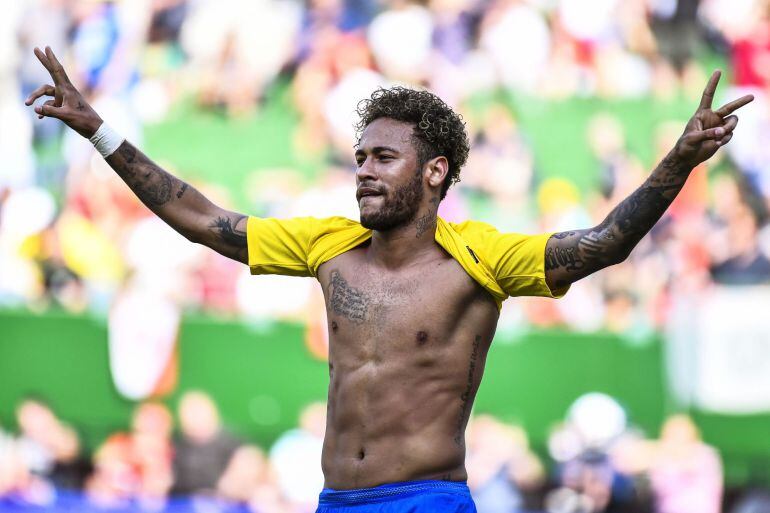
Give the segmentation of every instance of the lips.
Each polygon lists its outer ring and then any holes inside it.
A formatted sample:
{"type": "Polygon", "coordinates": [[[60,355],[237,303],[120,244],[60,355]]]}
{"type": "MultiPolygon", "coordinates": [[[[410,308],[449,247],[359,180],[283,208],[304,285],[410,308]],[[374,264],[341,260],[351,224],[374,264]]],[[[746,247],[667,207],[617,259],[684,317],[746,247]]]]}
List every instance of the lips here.
{"type": "Polygon", "coordinates": [[[363,198],[368,197],[379,196],[383,195],[381,191],[377,189],[369,187],[362,187],[357,190],[357,198],[359,201],[363,198]]]}

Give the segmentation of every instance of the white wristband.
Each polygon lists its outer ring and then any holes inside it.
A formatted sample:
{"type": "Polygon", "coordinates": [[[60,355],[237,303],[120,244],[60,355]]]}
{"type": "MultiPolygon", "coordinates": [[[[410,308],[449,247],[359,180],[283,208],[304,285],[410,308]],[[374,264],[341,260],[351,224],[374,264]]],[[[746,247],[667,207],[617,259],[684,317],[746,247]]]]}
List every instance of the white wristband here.
{"type": "Polygon", "coordinates": [[[115,152],[125,139],[116,132],[104,122],[103,122],[94,134],[90,139],[95,148],[105,159],[115,152]]]}

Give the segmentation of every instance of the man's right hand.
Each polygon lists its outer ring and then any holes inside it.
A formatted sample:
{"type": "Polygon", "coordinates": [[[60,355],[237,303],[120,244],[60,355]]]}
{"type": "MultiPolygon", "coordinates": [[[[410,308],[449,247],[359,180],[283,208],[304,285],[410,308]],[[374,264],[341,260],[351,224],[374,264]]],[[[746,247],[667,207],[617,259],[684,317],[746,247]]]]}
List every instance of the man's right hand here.
{"type": "Polygon", "coordinates": [[[26,106],[30,106],[39,98],[43,96],[53,97],[53,98],[34,108],[39,118],[52,117],[60,120],[84,137],[91,138],[102,123],[102,119],[91,107],[70,81],[64,69],[49,46],[44,52],[35,47],[34,53],[50,74],[55,85],[45,84],[36,89],[25,101],[26,106]]]}
{"type": "MultiPolygon", "coordinates": [[[[124,140],[118,148],[105,159],[142,202],[171,227],[190,240],[208,246],[223,255],[244,263],[248,261],[246,230],[247,216],[223,209],[212,203],[193,187],[165,171],[129,142],[124,140]]],[[[42,85],[28,97],[25,103],[31,105],[42,96],[54,97],[34,109],[40,117],[52,117],[60,120],[84,137],[91,138],[102,124],[102,120],[73,85],[51,49],[47,46],[44,52],[35,48],[35,54],[52,77],[54,85],[42,85]]]]}

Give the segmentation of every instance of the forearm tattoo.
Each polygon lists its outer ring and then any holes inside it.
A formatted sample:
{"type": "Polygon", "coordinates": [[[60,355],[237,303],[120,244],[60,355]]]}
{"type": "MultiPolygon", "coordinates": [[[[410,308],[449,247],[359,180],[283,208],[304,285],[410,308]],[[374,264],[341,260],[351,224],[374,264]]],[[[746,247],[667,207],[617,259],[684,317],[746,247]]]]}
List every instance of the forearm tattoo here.
{"type": "Polygon", "coordinates": [[[643,185],[618,205],[605,219],[602,223],[591,229],[558,233],[553,235],[554,241],[548,244],[545,256],[545,269],[558,278],[553,283],[558,289],[603,268],[623,261],[631,251],[659,220],[684,185],[691,169],[667,156],[657,167],[643,185]]]}
{"type": "Polygon", "coordinates": [[[245,216],[226,213],[220,209],[211,214],[200,207],[206,204],[200,194],[187,184],[163,170],[126,140],[112,155],[107,158],[107,162],[125,182],[143,203],[170,225],[189,239],[204,244],[229,257],[237,259],[245,263],[247,259],[247,238],[244,225],[239,227],[245,216]],[[177,207],[175,200],[180,202],[177,207]],[[201,212],[207,212],[202,217],[201,212]]]}
{"type": "Polygon", "coordinates": [[[179,199],[188,185],[174,177],[159,167],[131,144],[126,141],[119,147],[117,151],[108,157],[107,161],[110,165],[132,190],[142,202],[151,208],[163,206],[172,199],[172,191],[177,190],[176,194],[179,199]]]}

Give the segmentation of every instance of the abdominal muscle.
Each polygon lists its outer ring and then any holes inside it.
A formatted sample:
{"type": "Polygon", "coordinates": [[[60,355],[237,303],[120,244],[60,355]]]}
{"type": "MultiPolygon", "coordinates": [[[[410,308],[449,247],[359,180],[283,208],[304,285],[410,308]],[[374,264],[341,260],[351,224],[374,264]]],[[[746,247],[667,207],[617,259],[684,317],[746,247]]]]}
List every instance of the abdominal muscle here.
{"type": "Polygon", "coordinates": [[[460,413],[459,394],[439,378],[402,377],[395,369],[377,369],[368,365],[341,377],[336,377],[330,384],[327,428],[323,456],[323,466],[327,487],[342,489],[369,487],[391,482],[433,478],[460,480],[466,479],[464,464],[464,444],[455,442],[457,421],[460,413]]]}

